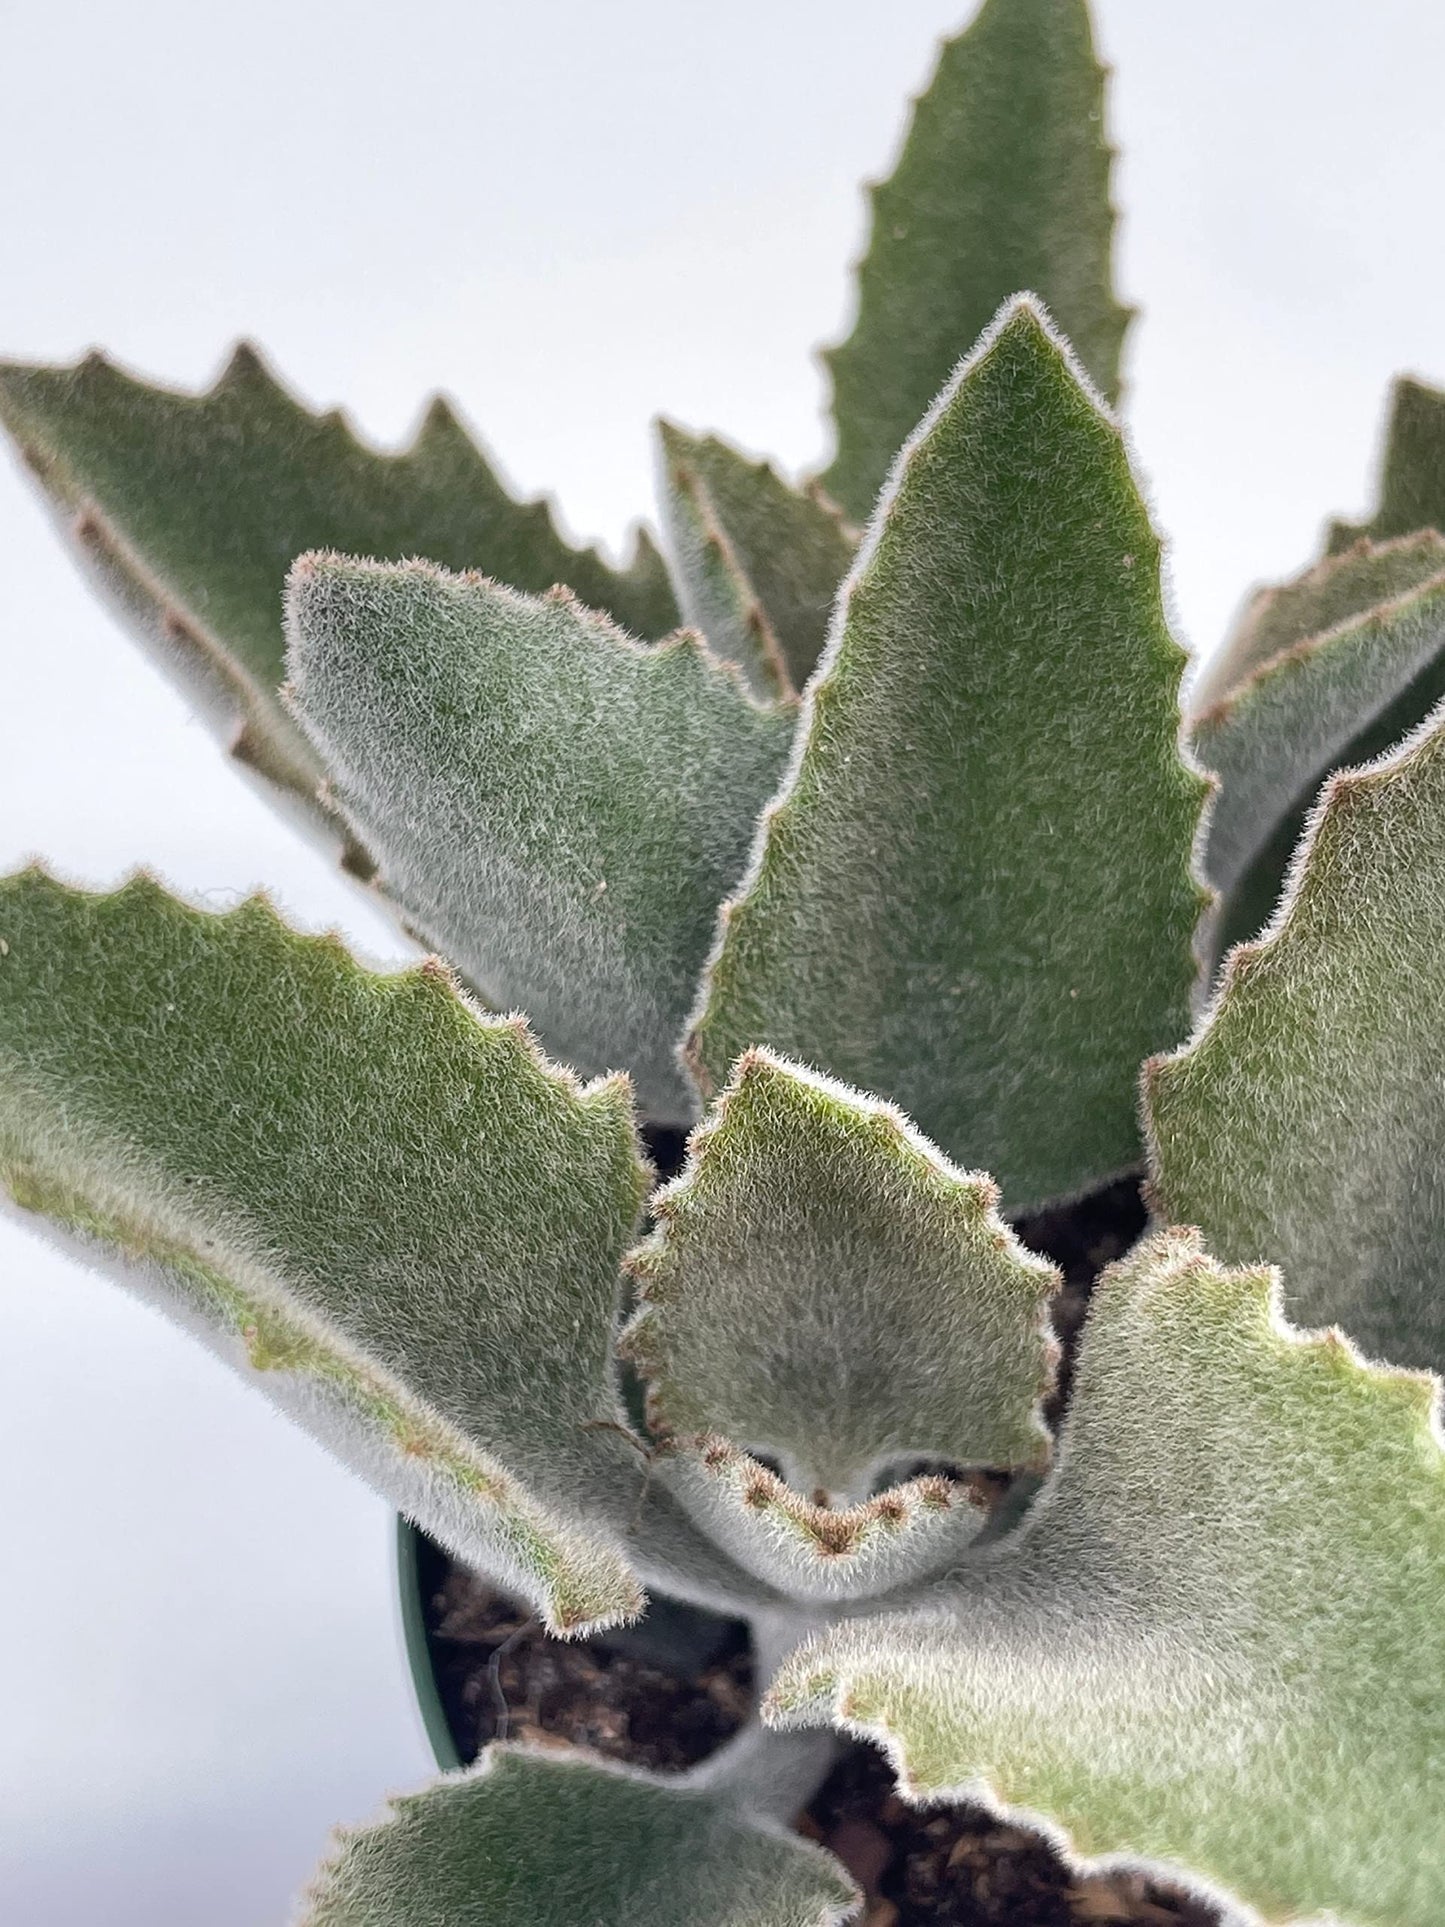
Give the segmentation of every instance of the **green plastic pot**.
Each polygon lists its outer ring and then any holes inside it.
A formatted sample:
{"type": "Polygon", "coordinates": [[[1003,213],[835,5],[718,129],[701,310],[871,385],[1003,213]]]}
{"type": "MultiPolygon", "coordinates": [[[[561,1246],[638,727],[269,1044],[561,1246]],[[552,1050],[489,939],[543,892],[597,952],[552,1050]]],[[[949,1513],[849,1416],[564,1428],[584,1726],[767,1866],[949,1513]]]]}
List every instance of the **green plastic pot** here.
{"type": "Polygon", "coordinates": [[[435,1674],[425,1623],[422,1583],[423,1537],[407,1519],[398,1517],[396,1537],[396,1562],[402,1629],[409,1668],[425,1731],[438,1766],[446,1772],[464,1765],[444,1709],[435,1674]]]}

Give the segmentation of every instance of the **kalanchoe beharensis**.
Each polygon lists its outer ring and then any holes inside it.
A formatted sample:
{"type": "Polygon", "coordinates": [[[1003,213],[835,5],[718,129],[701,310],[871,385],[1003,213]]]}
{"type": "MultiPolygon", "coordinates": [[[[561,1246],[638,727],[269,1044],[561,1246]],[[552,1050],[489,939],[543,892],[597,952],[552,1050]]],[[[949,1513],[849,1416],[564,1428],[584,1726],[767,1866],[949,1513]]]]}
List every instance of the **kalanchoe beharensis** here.
{"type": "Polygon", "coordinates": [[[197,1331],[451,1551],[570,1636],[636,1619],[656,1594],[747,1617],[766,1688],[755,1720],[702,1766],[671,1777],[505,1744],[341,1838],[306,1901],[310,1927],[825,1927],[858,1905],[848,1873],[788,1825],[830,1763],[829,1726],[885,1746],[907,1799],[981,1798],[1052,1826],[1074,1852],[1161,1865],[1248,1914],[1426,1927],[1445,1906],[1445,1475],[1433,1373],[1445,1364],[1442,1043],[1445,1021],[1445,396],[1400,386],[1376,517],[1332,530],[1325,559],[1252,601],[1180,719],[1183,656],[1164,619],[1159,552],[1112,409],[1127,313],[1114,299],[1102,81],[1083,0],[991,0],[941,57],[875,212],[852,334],[831,353],[837,453],[802,487],[715,437],[660,430],[666,556],[644,535],[625,569],[563,543],[543,505],[513,503],[454,414],[436,403],[406,453],[380,457],[293,402],[247,349],[196,399],[148,388],[105,363],[0,370],[0,413],[73,540],[132,623],[212,713],[244,768],[336,851],[439,957],[388,977],[286,927],[262,898],[220,917],[184,906],[147,877],[94,897],[30,871],[0,884],[0,1170],[13,1201],[197,1331]],[[1055,1272],[1009,1225],[1146,1165],[1153,1227],[1097,1284],[1059,1436],[1041,1417],[1056,1377],[1055,1272]],[[693,1129],[681,1175],[657,1188],[638,1122],[693,1129]],[[1027,1500],[990,1519],[968,1474],[985,1467],[1027,1500]]]}

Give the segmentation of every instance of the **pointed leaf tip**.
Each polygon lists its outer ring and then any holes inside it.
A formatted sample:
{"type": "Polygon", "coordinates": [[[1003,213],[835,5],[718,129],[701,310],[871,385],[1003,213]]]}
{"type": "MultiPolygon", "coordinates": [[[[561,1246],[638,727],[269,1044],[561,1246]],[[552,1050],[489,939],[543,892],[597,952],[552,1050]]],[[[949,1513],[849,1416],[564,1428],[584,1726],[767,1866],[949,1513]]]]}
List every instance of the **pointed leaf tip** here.
{"type": "Polygon", "coordinates": [[[633,1072],[643,1110],[655,1122],[689,1122],[696,1102],[676,1055],[720,900],[741,876],[758,807],[777,784],[792,737],[793,715],[758,705],[690,632],[647,648],[563,591],[538,598],[419,563],[387,564],[314,556],[293,583],[289,612],[295,709],[331,772],[337,803],[380,860],[387,891],[493,1007],[525,1009],[553,1053],[588,1075],[624,1066],[633,1072]]]}
{"type": "Polygon", "coordinates": [[[768,463],[752,461],[717,436],[693,436],[667,421],[658,422],[664,516],[684,619],[702,631],[717,652],[742,664],[761,695],[789,697],[804,685],[822,649],[835,594],[849,564],[857,537],[837,513],[816,494],[791,488],[768,463]]]}
{"type": "Polygon", "coordinates": [[[1014,1210],[1089,1188],[1138,1160],[1135,1089],[1139,1057],[1187,1031],[1195,969],[1190,940],[1205,895],[1190,866],[1207,780],[1180,757],[1177,693],[1185,657],[1168,630],[1160,586],[1158,549],[1120,435],[1034,300],[1010,302],[907,444],[839,605],[834,639],[804,704],[798,748],[782,793],[764,817],[747,879],[723,922],[696,1020],[692,1051],[715,1088],[738,1052],[756,1041],[896,1100],[951,1157],[995,1171],[1014,1210]]]}
{"type": "Polygon", "coordinates": [[[916,102],[893,175],[873,188],[869,249],[858,271],[858,313],[849,339],[824,355],[833,380],[837,451],[823,479],[830,494],[858,521],[864,520],[899,448],[962,355],[1003,301],[1022,288],[1036,288],[1053,309],[1100,391],[1112,403],[1117,399],[1119,355],[1130,312],[1116,302],[1111,284],[1114,212],[1108,195],[1112,158],[1104,123],[1104,73],[1095,56],[1085,0],[987,0],[967,30],[942,45],[933,78],[916,102]]]}
{"type": "Polygon", "coordinates": [[[1330,531],[1329,546],[1332,553],[1347,548],[1363,535],[1380,541],[1430,528],[1445,533],[1445,391],[1410,376],[1398,376],[1393,386],[1378,487],[1378,505],[1372,518],[1363,525],[1337,522],[1330,531]]]}

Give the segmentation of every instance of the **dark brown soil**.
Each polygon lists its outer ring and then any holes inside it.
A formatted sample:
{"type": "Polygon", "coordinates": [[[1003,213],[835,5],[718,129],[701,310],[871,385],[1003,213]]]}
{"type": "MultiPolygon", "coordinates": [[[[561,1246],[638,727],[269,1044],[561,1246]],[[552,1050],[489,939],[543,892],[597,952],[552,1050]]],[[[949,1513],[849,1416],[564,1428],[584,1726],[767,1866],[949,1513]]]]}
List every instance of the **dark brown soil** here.
{"type": "Polygon", "coordinates": [[[855,1745],[843,1756],[798,1823],[798,1830],[823,1843],[847,1865],[868,1898],[858,1927],[1085,1927],[1110,1927],[1127,1922],[1142,1927],[1216,1927],[1217,1913],[1193,1899],[1135,1874],[1073,1876],[1039,1835],[1002,1822],[975,1807],[911,1809],[894,1794],[891,1769],[873,1748],[855,1745]]]}
{"type": "MultiPolygon", "coordinates": [[[[682,1771],[714,1752],[746,1720],[753,1703],[753,1666],[744,1624],[657,1600],[642,1625],[578,1643],[549,1639],[527,1613],[423,1540],[418,1565],[433,1665],[448,1721],[463,1759],[471,1759],[493,1738],[583,1747],[658,1772],[682,1771]]],[[[887,1763],[868,1745],[850,1745],[797,1822],[799,1831],[824,1843],[847,1865],[868,1897],[861,1927],[1215,1927],[1217,1913],[1189,1897],[1130,1873],[1075,1877],[1042,1838],[970,1806],[912,1809],[897,1797],[887,1763]]],[[[1136,1179],[1126,1179],[1071,1207],[1034,1215],[1016,1226],[1026,1243],[1058,1263],[1066,1278],[1055,1316],[1063,1349],[1061,1382],[1048,1414],[1055,1424],[1067,1404],[1074,1356],[1097,1272],[1132,1245],[1145,1224],[1136,1179]]],[[[672,1164],[680,1147],[659,1143],[653,1151],[672,1164]]]]}
{"type": "Polygon", "coordinates": [[[1128,1251],[1144,1232],[1147,1214],[1141,1198],[1139,1176],[1127,1176],[1073,1204],[1026,1215],[1014,1221],[1017,1234],[1030,1249],[1051,1260],[1063,1272],[1063,1286],[1052,1302],[1051,1315],[1062,1349],[1057,1385],[1045,1408],[1046,1419],[1057,1430],[1072,1389],[1074,1363],[1094,1284],[1101,1270],[1128,1251]]]}
{"type": "Polygon", "coordinates": [[[577,1643],[550,1638],[529,1613],[428,1543],[419,1562],[434,1672],[452,1735],[464,1760],[471,1760],[493,1739],[577,1744],[617,1760],[660,1772],[685,1770],[717,1750],[747,1719],[753,1704],[753,1664],[746,1625],[671,1605],[662,1612],[682,1625],[660,1626],[661,1614],[650,1612],[644,1630],[627,1629],[577,1643]]]}

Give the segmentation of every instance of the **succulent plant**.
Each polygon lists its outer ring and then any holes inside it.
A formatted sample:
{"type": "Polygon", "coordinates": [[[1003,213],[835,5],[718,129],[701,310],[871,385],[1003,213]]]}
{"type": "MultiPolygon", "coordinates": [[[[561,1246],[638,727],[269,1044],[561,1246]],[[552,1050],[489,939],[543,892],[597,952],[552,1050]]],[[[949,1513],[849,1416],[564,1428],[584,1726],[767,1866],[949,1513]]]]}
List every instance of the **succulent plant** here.
{"type": "Polygon", "coordinates": [[[18,1207],[191,1327],[451,1551],[571,1636],[637,1619],[653,1594],[746,1617],[766,1690],[757,1720],[698,1769],[672,1778],[505,1744],[340,1838],[305,1903],[309,1927],[825,1927],[857,1905],[846,1870],[787,1826],[829,1765],[836,1728],[886,1747],[908,1799],[980,1798],[1054,1829],[1073,1852],[1163,1865],[1241,1914],[1425,1927],[1445,1903],[1445,1471],[1433,1373],[1445,1365],[1442,1041],[1445,1030],[1445,395],[1400,385],[1377,515],[1292,582],[1257,593],[1180,716],[1184,655],[1165,620],[1159,550],[1114,413],[1126,312],[1113,297],[1103,86],[1084,0],[992,0],[942,55],[875,212],[852,335],[831,353],[837,453],[802,486],[715,437],[660,431],[666,557],[644,536],[626,569],[562,542],[544,505],[512,502],[454,413],[435,403],[406,453],[381,457],[293,402],[246,348],[203,397],[158,392],[104,363],[0,370],[0,413],[85,563],[217,721],[233,755],[437,955],[390,977],[287,927],[261,897],[221,916],[185,906],[148,877],[93,896],[31,870],[0,884],[0,1175],[18,1207]],[[1084,1196],[1147,1162],[1152,1228],[1097,1284],[1055,1437],[1055,1272],[1010,1221],[1084,1196]],[[660,1186],[647,1154],[690,1127],[684,1165],[660,1186]],[[1004,1475],[1009,1497],[986,1505],[977,1471],[1004,1475]]]}

